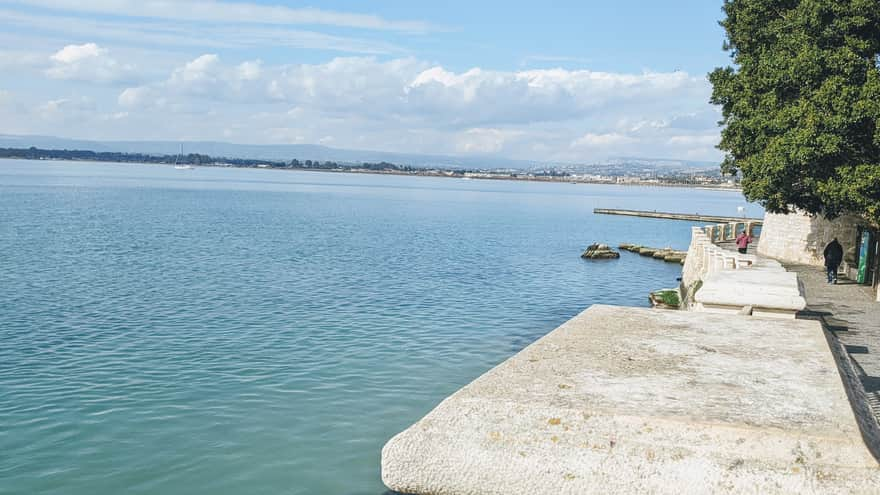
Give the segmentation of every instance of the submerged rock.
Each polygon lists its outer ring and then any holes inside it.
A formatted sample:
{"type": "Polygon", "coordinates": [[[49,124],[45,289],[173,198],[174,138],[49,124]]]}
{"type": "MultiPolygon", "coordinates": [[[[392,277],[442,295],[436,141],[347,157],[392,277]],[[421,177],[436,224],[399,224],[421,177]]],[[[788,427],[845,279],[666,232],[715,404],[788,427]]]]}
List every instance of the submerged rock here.
{"type": "Polygon", "coordinates": [[[620,257],[620,253],[615,251],[605,244],[591,244],[584,252],[581,257],[585,259],[615,259],[620,257]]]}
{"type": "Polygon", "coordinates": [[[672,263],[683,263],[688,252],[675,250],[670,247],[658,248],[643,246],[636,244],[624,243],[619,245],[620,249],[632,252],[646,257],[650,257],[672,263]]]}
{"type": "Polygon", "coordinates": [[[676,263],[683,263],[688,253],[681,251],[672,251],[663,258],[665,262],[676,263]]]}
{"type": "Polygon", "coordinates": [[[664,248],[654,252],[653,257],[656,259],[663,259],[667,256],[671,254],[673,252],[671,248],[664,248]]]}

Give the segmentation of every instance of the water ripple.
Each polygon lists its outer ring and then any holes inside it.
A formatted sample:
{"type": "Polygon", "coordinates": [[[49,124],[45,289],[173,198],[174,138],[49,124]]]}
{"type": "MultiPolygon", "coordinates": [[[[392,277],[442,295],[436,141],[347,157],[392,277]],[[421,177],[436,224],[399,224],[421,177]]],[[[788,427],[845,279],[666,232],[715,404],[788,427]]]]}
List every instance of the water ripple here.
{"type": "MultiPolygon", "coordinates": [[[[647,290],[674,285],[680,268],[627,254],[619,261],[590,264],[577,256],[593,240],[686,247],[690,224],[592,216],[594,206],[681,210],[683,190],[573,186],[566,184],[473,183],[451,180],[203,169],[184,178],[163,167],[1,162],[0,177],[0,387],[0,493],[56,494],[115,493],[382,494],[378,455],[385,440],[422,416],[444,397],[593,303],[646,305],[647,290]]],[[[725,213],[743,201],[730,193],[687,191],[689,210],[725,213]]]]}

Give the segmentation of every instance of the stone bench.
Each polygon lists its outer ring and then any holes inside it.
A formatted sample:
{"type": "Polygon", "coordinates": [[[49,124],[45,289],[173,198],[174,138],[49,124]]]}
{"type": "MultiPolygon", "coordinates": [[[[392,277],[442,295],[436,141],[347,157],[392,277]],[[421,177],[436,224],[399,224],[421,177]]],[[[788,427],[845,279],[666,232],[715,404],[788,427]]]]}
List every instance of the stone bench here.
{"type": "Polygon", "coordinates": [[[709,274],[703,280],[702,287],[694,294],[695,310],[725,313],[738,313],[745,307],[753,307],[751,315],[794,319],[797,313],[805,308],[806,304],[796,273],[787,272],[777,262],[768,261],[748,269],[724,271],[709,274]]]}

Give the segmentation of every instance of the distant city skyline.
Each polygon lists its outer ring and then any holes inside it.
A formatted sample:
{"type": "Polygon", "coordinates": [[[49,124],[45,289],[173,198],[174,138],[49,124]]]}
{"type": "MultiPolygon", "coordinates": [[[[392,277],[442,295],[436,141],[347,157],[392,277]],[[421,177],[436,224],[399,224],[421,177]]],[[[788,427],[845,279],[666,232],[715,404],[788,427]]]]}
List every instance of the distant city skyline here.
{"type": "Polygon", "coordinates": [[[724,32],[718,25],[722,2],[682,1],[671,4],[625,0],[610,5],[591,1],[530,4],[515,2],[381,2],[327,1],[309,5],[282,1],[21,0],[0,3],[0,134],[35,134],[94,140],[213,140],[249,144],[320,144],[333,147],[412,153],[500,156],[528,160],[588,162],[620,155],[706,161],[720,161],[718,111],[708,101],[710,90],[705,74],[729,60],[721,48],[724,32]]]}

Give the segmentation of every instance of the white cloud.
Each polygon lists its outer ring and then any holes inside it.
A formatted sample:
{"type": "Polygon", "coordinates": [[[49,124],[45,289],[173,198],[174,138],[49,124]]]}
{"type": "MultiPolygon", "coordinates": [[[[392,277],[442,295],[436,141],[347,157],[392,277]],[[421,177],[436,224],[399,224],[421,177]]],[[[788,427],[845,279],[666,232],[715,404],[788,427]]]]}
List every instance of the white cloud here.
{"type": "Polygon", "coordinates": [[[461,73],[455,73],[438,66],[430,67],[415,59],[399,59],[383,62],[370,58],[351,57],[334,59],[326,64],[285,67],[282,71],[265,70],[266,92],[272,98],[300,105],[370,114],[375,117],[394,115],[410,119],[439,121],[459,127],[491,127],[500,124],[519,124],[573,120],[593,117],[610,108],[651,111],[661,108],[669,114],[683,98],[698,98],[704,103],[707,89],[705,80],[680,73],[621,74],[557,69],[514,72],[486,71],[477,67],[461,73]]]}
{"type": "Polygon", "coordinates": [[[173,70],[167,81],[154,86],[154,92],[164,92],[170,95],[179,94],[196,96],[210,100],[248,102],[265,102],[271,99],[270,81],[264,78],[263,64],[260,60],[246,61],[234,66],[224,64],[217,54],[204,54],[173,70]]]}
{"type": "Polygon", "coordinates": [[[463,153],[498,153],[502,151],[506,142],[511,139],[523,134],[524,131],[495,129],[491,128],[473,128],[465,131],[458,136],[456,146],[457,151],[463,153]]]}
{"type": "Polygon", "coordinates": [[[409,57],[382,61],[369,57],[340,57],[321,64],[269,65],[257,60],[231,63],[211,52],[178,65],[163,81],[127,89],[118,94],[117,103],[126,110],[160,108],[164,118],[171,111],[195,116],[211,110],[218,114],[217,130],[208,131],[209,121],[196,122],[211,138],[234,136],[239,141],[325,142],[330,135],[334,146],[439,153],[499,153],[518,157],[565,161],[587,161],[617,155],[714,159],[720,155],[713,147],[718,134],[715,124],[698,125],[715,118],[707,103],[708,85],[704,79],[691,77],[684,73],[616,73],[565,70],[487,71],[477,67],[459,73],[409,57]]]}
{"type": "Polygon", "coordinates": [[[477,67],[460,71],[414,58],[337,57],[323,63],[281,65],[257,59],[232,59],[232,55],[213,50],[183,58],[155,59],[166,64],[162,70],[113,46],[86,43],[43,54],[42,61],[64,66],[83,66],[112,57],[122,60],[138,59],[138,66],[155,70],[150,82],[120,87],[117,91],[95,85],[84,90],[98,101],[84,102],[64,91],[54,93],[68,98],[15,98],[22,105],[21,126],[31,133],[71,135],[71,129],[80,129],[102,139],[168,139],[231,140],[244,143],[322,143],[340,147],[408,152],[492,154],[546,161],[590,162],[620,155],[708,160],[718,159],[716,113],[707,102],[710,90],[704,78],[680,73],[619,73],[561,69],[493,71],[477,67]]]}
{"type": "Polygon", "coordinates": [[[132,17],[210,22],[271,24],[282,25],[326,25],[365,29],[410,32],[427,32],[433,28],[427,23],[418,21],[405,21],[390,20],[374,15],[332,11],[313,8],[294,8],[253,3],[205,0],[20,0],[19,3],[51,9],[132,17]]]}
{"type": "Polygon", "coordinates": [[[68,104],[69,100],[63,99],[57,99],[48,101],[41,105],[38,110],[42,113],[46,114],[50,114],[58,112],[64,105],[68,104]]]}
{"type": "Polygon", "coordinates": [[[719,107],[709,107],[704,109],[684,114],[677,115],[670,120],[668,127],[685,130],[702,130],[708,128],[715,128],[722,117],[719,107]]]}
{"type": "Polygon", "coordinates": [[[121,92],[117,100],[119,105],[125,107],[138,107],[146,104],[150,96],[150,92],[149,88],[143,87],[135,87],[131,88],[127,88],[121,92]]]}
{"type": "Polygon", "coordinates": [[[37,114],[44,119],[49,120],[64,121],[83,118],[95,110],[95,103],[91,98],[83,96],[78,98],[63,98],[46,101],[37,108],[37,114]]]}
{"type": "Polygon", "coordinates": [[[244,62],[234,66],[224,65],[217,54],[204,54],[174,69],[165,81],[152,84],[126,88],[117,97],[117,102],[120,106],[128,108],[140,108],[169,105],[170,99],[179,108],[184,108],[188,97],[196,97],[207,100],[241,102],[266,102],[272,99],[267,81],[262,79],[263,73],[262,62],[258,60],[244,62]]]}
{"type": "Polygon", "coordinates": [[[59,50],[49,58],[52,64],[46,71],[47,76],[54,79],[69,80],[76,80],[105,83],[121,81],[131,76],[134,71],[134,67],[127,64],[121,64],[109,56],[109,51],[93,43],[87,43],[80,45],[68,45],[59,50]]]}
{"type": "Polygon", "coordinates": [[[662,129],[669,127],[669,123],[666,119],[650,120],[639,120],[635,122],[631,122],[624,118],[620,123],[620,127],[627,128],[628,132],[634,133],[649,132],[653,130],[662,129]]]}
{"type": "Polygon", "coordinates": [[[703,147],[709,147],[717,145],[720,141],[720,134],[714,134],[710,135],[676,135],[669,138],[668,144],[676,146],[703,147]]]}
{"type": "Polygon", "coordinates": [[[408,101],[420,112],[432,113],[450,111],[462,116],[462,121],[474,123],[520,123],[554,121],[583,118],[613,104],[618,106],[635,104],[656,105],[658,97],[672,93],[694,92],[700,90],[701,82],[682,73],[659,73],[625,74],[557,69],[510,72],[486,71],[475,68],[457,75],[436,67],[420,74],[414,79],[407,93],[408,101]]]}
{"type": "Polygon", "coordinates": [[[249,61],[241,63],[237,68],[237,76],[239,80],[246,81],[252,81],[258,79],[262,72],[262,61],[257,60],[255,61],[249,61]]]}
{"type": "Polygon", "coordinates": [[[98,46],[94,43],[88,43],[81,45],[67,45],[49,58],[61,64],[72,64],[80,62],[84,60],[96,58],[100,57],[106,54],[107,50],[98,46]]]}
{"type": "MultiPolygon", "coordinates": [[[[175,19],[160,20],[148,22],[117,19],[111,20],[90,19],[88,23],[83,23],[82,18],[68,15],[33,15],[6,9],[0,9],[0,15],[5,25],[17,26],[22,33],[35,32],[51,32],[66,39],[72,38],[76,39],[92,37],[98,34],[104,39],[116,40],[128,44],[169,47],[175,50],[194,47],[208,48],[214,50],[225,48],[260,48],[268,46],[323,50],[374,55],[391,54],[405,52],[403,48],[387,41],[329,34],[280,26],[275,27],[262,24],[212,24],[182,23],[175,19]]],[[[36,38],[43,41],[44,35],[36,38]]]]}
{"type": "Polygon", "coordinates": [[[126,118],[130,115],[129,112],[117,112],[109,114],[103,114],[101,117],[102,120],[107,121],[116,121],[121,120],[126,118]]]}
{"type": "Polygon", "coordinates": [[[0,69],[8,70],[39,67],[45,63],[44,55],[33,51],[13,50],[0,49],[0,69]]]}
{"type": "Polygon", "coordinates": [[[394,114],[406,113],[407,103],[404,88],[412,76],[425,67],[425,63],[412,59],[399,59],[381,62],[373,58],[349,57],[334,59],[325,64],[311,65],[307,64],[285,67],[281,71],[270,75],[269,87],[274,98],[298,105],[322,109],[327,112],[350,113],[386,118],[394,114]]]}
{"type": "MultiPolygon", "coordinates": [[[[480,69],[476,68],[468,71],[461,75],[457,75],[447,71],[443,68],[439,66],[435,66],[418,74],[412,82],[408,85],[407,90],[412,89],[432,84],[437,83],[445,87],[465,86],[469,80],[479,77],[481,73],[480,69]]],[[[474,91],[465,91],[472,97],[474,91]]]]}
{"type": "Polygon", "coordinates": [[[169,80],[170,84],[181,87],[198,87],[202,85],[217,83],[222,69],[219,62],[219,57],[215,54],[205,54],[187,63],[182,67],[175,69],[169,80]]]}
{"type": "Polygon", "coordinates": [[[204,54],[175,69],[164,83],[154,84],[153,88],[161,93],[194,95],[219,101],[262,102],[272,100],[334,113],[360,115],[378,119],[396,117],[409,120],[437,122],[461,128],[487,128],[505,124],[523,124],[599,118],[614,112],[670,114],[686,99],[698,98],[704,103],[708,85],[703,78],[692,78],[683,72],[627,74],[557,69],[514,72],[488,71],[477,68],[457,73],[410,58],[381,61],[371,57],[340,57],[323,64],[306,64],[287,66],[266,66],[259,61],[244,62],[237,65],[226,65],[217,54],[204,54]]]}
{"type": "Polygon", "coordinates": [[[601,148],[621,145],[636,142],[635,138],[625,135],[617,133],[607,133],[601,134],[587,133],[572,142],[570,146],[573,148],[585,147],[586,148],[601,148]]]}

